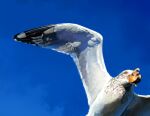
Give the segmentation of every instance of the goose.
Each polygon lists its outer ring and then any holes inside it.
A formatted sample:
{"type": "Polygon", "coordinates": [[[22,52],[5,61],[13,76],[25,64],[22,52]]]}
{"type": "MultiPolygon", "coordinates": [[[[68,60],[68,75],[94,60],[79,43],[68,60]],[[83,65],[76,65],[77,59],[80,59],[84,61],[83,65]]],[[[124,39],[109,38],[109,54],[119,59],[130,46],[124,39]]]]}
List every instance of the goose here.
{"type": "Polygon", "coordinates": [[[38,46],[45,48],[54,50],[58,52],[66,54],[72,57],[76,65],[80,75],[86,94],[88,100],[89,110],[86,116],[150,116],[150,95],[139,95],[134,92],[134,88],[141,80],[141,76],[139,68],[132,70],[125,70],[123,71],[115,77],[110,76],[108,72],[104,63],[102,47],[103,45],[103,38],[101,34],[95,31],[77,24],[69,23],[62,23],[60,24],[53,24],[39,27],[24,31],[15,35],[14,38],[17,41],[38,46]]]}

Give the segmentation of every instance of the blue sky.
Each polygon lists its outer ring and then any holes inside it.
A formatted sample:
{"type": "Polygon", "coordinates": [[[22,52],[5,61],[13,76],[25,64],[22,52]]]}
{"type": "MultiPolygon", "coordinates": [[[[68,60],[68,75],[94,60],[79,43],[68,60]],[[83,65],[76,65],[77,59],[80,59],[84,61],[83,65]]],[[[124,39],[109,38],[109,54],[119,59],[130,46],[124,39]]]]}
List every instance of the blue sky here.
{"type": "Polygon", "coordinates": [[[129,69],[133,69],[140,66],[143,77],[142,81],[136,89],[136,92],[142,94],[150,94],[150,77],[149,79],[150,71],[150,17],[150,9],[148,0],[107,0],[8,0],[2,0],[0,3],[0,44],[0,116],[85,116],[88,110],[87,100],[79,76],[78,72],[71,58],[68,56],[49,50],[20,43],[14,42],[12,38],[14,34],[35,27],[43,25],[59,23],[76,23],[88,27],[101,33],[104,38],[104,44],[103,49],[105,61],[108,70],[111,75],[114,76],[118,75],[122,70],[129,69]]]}

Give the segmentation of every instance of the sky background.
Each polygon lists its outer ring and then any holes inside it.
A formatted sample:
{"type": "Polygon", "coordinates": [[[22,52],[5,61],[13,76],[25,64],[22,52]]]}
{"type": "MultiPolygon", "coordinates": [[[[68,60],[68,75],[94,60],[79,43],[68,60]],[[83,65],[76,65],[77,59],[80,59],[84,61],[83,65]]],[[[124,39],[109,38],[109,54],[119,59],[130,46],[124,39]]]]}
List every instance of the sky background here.
{"type": "Polygon", "coordinates": [[[75,65],[70,57],[53,51],[20,43],[14,42],[12,38],[14,34],[21,32],[27,29],[49,24],[62,23],[76,23],[87,27],[99,32],[103,35],[104,39],[103,49],[105,62],[109,73],[113,76],[118,75],[122,70],[129,69],[134,69],[137,67],[141,68],[142,81],[135,90],[138,94],[150,94],[150,20],[150,2],[143,0],[69,0],[1,0],[0,3],[0,116],[85,116],[88,111],[87,99],[75,65]]]}

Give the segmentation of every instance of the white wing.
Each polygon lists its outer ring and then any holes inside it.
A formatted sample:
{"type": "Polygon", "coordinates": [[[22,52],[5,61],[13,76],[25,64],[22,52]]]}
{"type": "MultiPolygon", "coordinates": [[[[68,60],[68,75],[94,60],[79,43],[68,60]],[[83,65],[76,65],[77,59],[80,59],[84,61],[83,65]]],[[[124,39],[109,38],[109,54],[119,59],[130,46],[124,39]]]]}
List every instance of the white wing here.
{"type": "Polygon", "coordinates": [[[81,79],[83,83],[87,95],[89,106],[94,101],[96,97],[103,87],[106,82],[111,78],[109,74],[107,72],[104,62],[102,50],[103,39],[101,35],[101,34],[98,33],[94,31],[84,27],[76,24],[64,23],[62,24],[50,25],[42,27],[29,30],[19,34],[15,35],[15,39],[19,41],[21,41],[27,43],[39,45],[43,47],[46,47],[54,49],[57,51],[66,52],[69,50],[67,45],[73,46],[74,47],[78,47],[76,46],[80,45],[77,50],[78,50],[78,53],[74,51],[73,53],[69,53],[73,58],[77,66],[81,76],[81,79]],[[58,41],[53,44],[54,39],[58,41]],[[66,42],[65,45],[61,45],[65,42],[66,42]],[[57,50],[54,46],[56,47],[57,45],[57,50]],[[52,43],[53,45],[50,44],[52,43]]]}
{"type": "Polygon", "coordinates": [[[132,101],[127,108],[124,113],[123,116],[150,116],[150,95],[137,95],[135,94],[132,101]]]}

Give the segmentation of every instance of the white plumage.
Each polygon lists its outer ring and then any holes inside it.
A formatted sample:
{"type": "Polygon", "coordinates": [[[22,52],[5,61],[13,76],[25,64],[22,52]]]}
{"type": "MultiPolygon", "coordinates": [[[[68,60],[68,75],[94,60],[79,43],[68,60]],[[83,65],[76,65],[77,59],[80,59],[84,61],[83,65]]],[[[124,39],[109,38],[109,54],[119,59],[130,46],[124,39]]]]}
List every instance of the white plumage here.
{"type": "Polygon", "coordinates": [[[15,40],[43,47],[44,48],[52,49],[57,51],[63,53],[70,55],[73,59],[79,71],[83,85],[85,89],[87,95],[89,107],[89,111],[87,116],[146,116],[150,115],[150,110],[149,112],[150,104],[150,96],[141,96],[134,94],[133,88],[136,83],[138,83],[141,78],[140,74],[138,69],[134,70],[128,70],[124,71],[114,78],[111,77],[107,71],[104,62],[102,50],[103,38],[101,34],[89,29],[79,25],[75,24],[67,23],[59,24],[45,26],[28,30],[18,34],[14,36],[15,40]]]}

